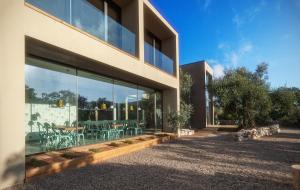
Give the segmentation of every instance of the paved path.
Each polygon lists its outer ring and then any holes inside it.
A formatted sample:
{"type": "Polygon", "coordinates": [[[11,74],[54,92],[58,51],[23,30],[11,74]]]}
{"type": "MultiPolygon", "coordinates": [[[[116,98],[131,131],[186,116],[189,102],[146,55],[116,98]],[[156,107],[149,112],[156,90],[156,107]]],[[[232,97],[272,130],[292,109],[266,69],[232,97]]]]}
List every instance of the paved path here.
{"type": "Polygon", "coordinates": [[[294,163],[300,163],[300,131],[284,130],[281,134],[275,137],[269,137],[254,141],[234,142],[230,134],[220,134],[216,136],[203,137],[197,136],[183,138],[172,143],[164,144],[138,152],[116,158],[101,164],[92,165],[84,168],[68,170],[62,173],[51,176],[38,178],[26,185],[25,188],[30,190],[37,189],[41,190],[58,189],[83,190],[98,189],[107,189],[111,190],[116,189],[151,189],[155,190],[160,189],[181,189],[186,190],[190,189],[201,190],[218,189],[222,190],[247,189],[251,190],[254,189],[277,190],[292,189],[290,170],[290,165],[294,163]]]}

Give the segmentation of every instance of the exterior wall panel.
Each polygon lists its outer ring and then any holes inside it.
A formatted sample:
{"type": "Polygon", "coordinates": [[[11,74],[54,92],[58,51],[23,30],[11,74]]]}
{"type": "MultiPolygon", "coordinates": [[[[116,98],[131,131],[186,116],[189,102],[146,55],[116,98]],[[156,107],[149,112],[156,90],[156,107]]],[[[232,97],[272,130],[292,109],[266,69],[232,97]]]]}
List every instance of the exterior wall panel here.
{"type": "MultiPolygon", "coordinates": [[[[21,0],[0,0],[0,39],[1,43],[0,50],[0,86],[1,90],[0,97],[0,189],[15,185],[23,182],[25,175],[25,130],[24,126],[25,120],[25,78],[24,74],[25,58],[25,38],[30,37],[74,53],[92,60],[99,63],[100,70],[102,65],[107,65],[113,68],[121,70],[130,74],[135,75],[165,86],[165,89],[160,89],[164,92],[163,99],[165,109],[179,110],[178,39],[178,35],[174,29],[169,25],[147,0],[135,0],[134,7],[127,7],[127,16],[138,15],[137,34],[136,32],[139,56],[135,57],[128,54],[66,23],[30,5],[21,0]],[[144,24],[143,11],[144,5],[148,6],[176,36],[176,77],[172,76],[149,65],[144,63],[144,24]],[[136,13],[129,14],[129,11],[137,7],[136,13]]],[[[164,119],[164,128],[167,127],[166,119],[164,119]]],[[[166,117],[166,113],[164,113],[164,118],[166,117]]]]}

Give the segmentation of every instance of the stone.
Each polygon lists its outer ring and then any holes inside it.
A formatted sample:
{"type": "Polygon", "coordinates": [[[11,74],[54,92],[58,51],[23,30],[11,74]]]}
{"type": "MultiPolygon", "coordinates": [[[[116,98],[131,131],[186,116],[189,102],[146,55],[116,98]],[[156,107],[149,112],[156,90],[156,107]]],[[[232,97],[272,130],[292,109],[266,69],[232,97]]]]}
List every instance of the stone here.
{"type": "Polygon", "coordinates": [[[236,133],[234,137],[236,141],[242,141],[244,139],[257,139],[264,136],[269,136],[274,135],[280,133],[280,130],[279,125],[271,125],[273,126],[266,127],[262,127],[250,129],[244,130],[246,129],[242,129],[236,133]]]}

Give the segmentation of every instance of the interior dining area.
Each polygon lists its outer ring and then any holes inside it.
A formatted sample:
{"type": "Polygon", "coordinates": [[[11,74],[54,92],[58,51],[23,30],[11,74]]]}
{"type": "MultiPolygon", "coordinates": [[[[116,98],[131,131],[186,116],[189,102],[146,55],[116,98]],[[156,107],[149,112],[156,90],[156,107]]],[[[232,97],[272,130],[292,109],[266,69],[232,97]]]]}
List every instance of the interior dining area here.
{"type": "Polygon", "coordinates": [[[48,60],[27,55],[25,69],[25,125],[26,155],[30,155],[38,153],[91,144],[114,140],[162,130],[162,95],[161,91],[126,82],[69,66],[64,65],[48,60]]]}

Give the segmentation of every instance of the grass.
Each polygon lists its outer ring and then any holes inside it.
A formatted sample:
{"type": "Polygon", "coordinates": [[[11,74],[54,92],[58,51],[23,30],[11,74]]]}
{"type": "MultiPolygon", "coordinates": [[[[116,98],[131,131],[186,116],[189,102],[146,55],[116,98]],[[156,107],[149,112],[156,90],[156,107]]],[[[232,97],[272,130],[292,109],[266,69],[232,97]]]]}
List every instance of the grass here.
{"type": "Polygon", "coordinates": [[[80,153],[74,152],[66,152],[61,155],[61,156],[65,158],[70,159],[76,158],[81,156],[80,153]]]}
{"type": "Polygon", "coordinates": [[[94,153],[98,153],[103,151],[103,148],[91,148],[93,149],[89,149],[89,151],[94,153]]]}
{"type": "Polygon", "coordinates": [[[161,134],[156,134],[157,137],[166,137],[170,135],[163,133],[159,133],[161,134]]]}
{"type": "Polygon", "coordinates": [[[133,141],[129,140],[125,140],[124,142],[123,140],[123,143],[128,144],[133,144],[133,141]]]}
{"type": "Polygon", "coordinates": [[[39,167],[47,165],[48,163],[44,161],[36,159],[37,158],[31,158],[30,160],[26,162],[27,165],[33,167],[39,167]]]}
{"type": "Polygon", "coordinates": [[[120,147],[120,144],[116,143],[117,142],[113,142],[109,144],[109,146],[118,147],[120,147]]]}

